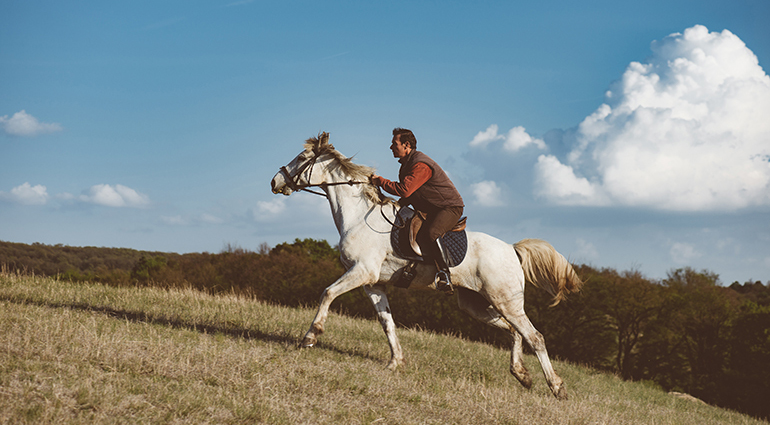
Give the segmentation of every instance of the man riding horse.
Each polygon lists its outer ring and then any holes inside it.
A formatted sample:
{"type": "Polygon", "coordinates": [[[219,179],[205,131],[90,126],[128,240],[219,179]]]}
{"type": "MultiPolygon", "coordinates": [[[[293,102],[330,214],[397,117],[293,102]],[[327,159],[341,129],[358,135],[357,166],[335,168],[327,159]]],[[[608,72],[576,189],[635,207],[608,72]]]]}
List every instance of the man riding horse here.
{"type": "MultiPolygon", "coordinates": [[[[425,226],[427,239],[434,245],[433,256],[447,275],[446,266],[435,246],[435,238],[456,221],[462,210],[462,199],[441,169],[425,155],[417,152],[413,134],[406,135],[396,128],[392,146],[393,153],[402,163],[399,183],[393,183],[373,174],[374,169],[354,163],[334,149],[327,133],[308,139],[300,153],[276,173],[270,184],[273,193],[287,195],[314,187],[320,188],[329,202],[335,224],[340,234],[339,247],[342,261],[347,271],[323,291],[316,315],[301,343],[301,347],[314,347],[322,333],[332,304],[338,296],[362,287],[375,309],[390,346],[391,356],[387,368],[393,370],[404,364],[404,357],[384,286],[389,284],[396,285],[409,260],[396,255],[389,229],[400,216],[389,208],[392,201],[381,197],[381,192],[367,181],[368,176],[398,194],[405,195],[403,201],[432,214],[431,224],[425,226]],[[423,163],[431,172],[419,173],[423,163]],[[440,218],[450,214],[453,219],[440,218]]],[[[524,306],[525,281],[550,293],[556,304],[569,293],[578,291],[582,283],[569,262],[548,243],[537,239],[524,239],[512,245],[495,237],[478,232],[467,231],[468,247],[467,255],[455,267],[454,285],[459,306],[481,322],[507,332],[511,338],[510,371],[525,388],[532,387],[532,379],[523,362],[523,346],[526,341],[536,354],[551,392],[558,399],[567,399],[566,388],[550,362],[544,339],[528,318],[524,306]]],[[[413,284],[417,287],[427,288],[436,287],[431,264],[416,268],[413,284]]]]}
{"type": "Polygon", "coordinates": [[[414,209],[424,214],[426,218],[417,235],[417,240],[425,261],[432,261],[436,264],[437,272],[435,280],[437,289],[448,294],[453,293],[449,269],[441,250],[438,239],[455,226],[462,215],[464,204],[461,196],[446,174],[437,163],[425,154],[416,150],[416,138],[411,130],[395,127],[390,148],[394,157],[399,159],[401,166],[399,172],[399,181],[395,182],[374,174],[370,178],[371,183],[400,198],[398,203],[402,206],[412,205],[414,209]]]}

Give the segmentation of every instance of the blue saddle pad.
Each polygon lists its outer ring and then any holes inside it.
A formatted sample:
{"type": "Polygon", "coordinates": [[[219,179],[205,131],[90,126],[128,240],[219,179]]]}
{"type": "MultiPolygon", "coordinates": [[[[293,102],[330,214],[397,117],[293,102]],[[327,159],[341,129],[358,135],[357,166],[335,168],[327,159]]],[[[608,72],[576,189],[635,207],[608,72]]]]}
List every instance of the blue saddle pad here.
{"type": "MultiPolygon", "coordinates": [[[[423,257],[419,256],[411,249],[408,239],[408,231],[405,229],[407,221],[415,214],[414,210],[408,207],[402,207],[395,218],[394,225],[391,231],[391,243],[395,253],[398,257],[421,262],[424,261],[423,257]]],[[[439,240],[448,266],[455,267],[463,261],[467,251],[467,236],[465,230],[455,232],[451,231],[442,236],[439,240]]]]}

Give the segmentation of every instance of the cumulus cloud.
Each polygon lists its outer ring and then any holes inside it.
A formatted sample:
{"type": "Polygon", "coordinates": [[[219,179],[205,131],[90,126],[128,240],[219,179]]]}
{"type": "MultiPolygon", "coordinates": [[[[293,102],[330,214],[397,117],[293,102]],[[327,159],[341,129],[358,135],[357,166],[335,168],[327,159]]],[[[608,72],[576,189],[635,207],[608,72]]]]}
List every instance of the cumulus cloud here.
{"type": "MultiPolygon", "coordinates": [[[[606,102],[581,122],[572,135],[573,146],[564,164],[553,155],[541,155],[535,167],[536,180],[535,193],[555,203],[573,205],[622,205],[681,211],[734,210],[756,205],[770,205],[770,118],[770,78],[759,65],[757,56],[731,31],[711,32],[704,26],[697,25],[680,33],[672,34],[652,44],[652,56],[644,63],[632,62],[621,77],[606,94],[606,102]]],[[[473,140],[479,145],[495,137],[496,129],[491,128],[473,140]]]]}
{"type": "Polygon", "coordinates": [[[499,139],[502,137],[498,133],[499,126],[495,124],[491,124],[487,129],[476,134],[470,144],[471,147],[481,147],[485,146],[491,142],[499,139]]]}
{"type": "Polygon", "coordinates": [[[8,193],[0,191],[0,200],[4,200],[25,205],[43,205],[47,203],[49,196],[46,187],[41,185],[31,186],[27,181],[25,183],[19,186],[15,187],[8,193]]]}
{"type": "Polygon", "coordinates": [[[494,181],[483,181],[471,185],[472,192],[478,204],[487,207],[491,207],[504,205],[502,198],[502,191],[494,181]]]}
{"type": "Polygon", "coordinates": [[[511,129],[505,134],[498,134],[499,128],[497,124],[492,124],[485,130],[478,133],[470,143],[470,147],[484,147],[494,141],[503,140],[503,149],[509,152],[514,153],[530,145],[533,145],[540,149],[546,149],[545,142],[541,139],[531,137],[526,131],[524,127],[518,126],[511,129]]]}
{"type": "Polygon", "coordinates": [[[551,155],[541,155],[535,166],[536,173],[535,184],[535,191],[538,196],[557,200],[562,203],[573,205],[607,205],[609,202],[602,190],[585,178],[576,176],[572,167],[561,163],[557,158],[551,155]]]}
{"type": "Polygon", "coordinates": [[[9,119],[8,115],[0,116],[0,125],[5,133],[14,136],[30,137],[38,135],[51,133],[63,130],[60,124],[52,123],[41,123],[38,119],[22,110],[12,115],[9,119]]]}
{"type": "Polygon", "coordinates": [[[93,186],[82,194],[78,199],[83,202],[91,203],[104,206],[115,207],[130,207],[139,208],[148,206],[151,203],[147,195],[140,193],[133,189],[119,184],[113,186],[106,184],[99,184],[93,186]]]}

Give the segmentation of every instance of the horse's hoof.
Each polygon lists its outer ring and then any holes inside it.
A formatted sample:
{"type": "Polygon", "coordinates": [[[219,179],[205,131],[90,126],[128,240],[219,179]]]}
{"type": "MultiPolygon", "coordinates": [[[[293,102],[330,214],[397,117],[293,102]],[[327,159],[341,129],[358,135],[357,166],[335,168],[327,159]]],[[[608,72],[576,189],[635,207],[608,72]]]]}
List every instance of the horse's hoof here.
{"type": "Polygon", "coordinates": [[[392,359],[388,364],[386,367],[387,370],[394,371],[401,365],[405,363],[406,362],[402,359],[400,360],[392,359]]]}
{"type": "Polygon", "coordinates": [[[531,389],[533,381],[528,371],[522,366],[518,368],[512,366],[510,369],[510,373],[516,378],[525,389],[531,389]]]}
{"type": "Polygon", "coordinates": [[[520,377],[521,376],[514,375],[523,387],[528,390],[531,389],[532,385],[532,378],[527,374],[525,375],[520,377]]]}
{"type": "Polygon", "coordinates": [[[566,389],[564,386],[562,386],[557,389],[559,390],[554,391],[554,396],[559,400],[564,401],[568,400],[568,397],[566,389]]]}
{"type": "Polygon", "coordinates": [[[309,348],[314,347],[317,341],[316,338],[306,336],[302,341],[300,345],[301,348],[309,348]]]}

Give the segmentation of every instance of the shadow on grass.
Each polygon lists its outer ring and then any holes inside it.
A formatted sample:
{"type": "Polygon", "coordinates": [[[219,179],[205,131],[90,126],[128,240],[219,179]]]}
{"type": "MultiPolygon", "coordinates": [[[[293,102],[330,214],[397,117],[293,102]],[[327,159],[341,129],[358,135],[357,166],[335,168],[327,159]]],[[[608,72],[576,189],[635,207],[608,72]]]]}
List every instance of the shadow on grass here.
{"type": "MultiPolygon", "coordinates": [[[[166,326],[176,329],[183,329],[192,330],[205,334],[219,334],[234,338],[241,338],[247,340],[258,340],[273,343],[278,343],[301,349],[299,339],[286,333],[267,333],[259,330],[198,323],[155,317],[143,312],[121,310],[103,306],[95,306],[84,303],[60,303],[30,300],[21,300],[6,296],[0,296],[0,300],[22,305],[29,305],[57,309],[67,309],[99,313],[112,318],[138,323],[145,323],[166,326]]],[[[361,358],[377,362],[383,362],[382,358],[375,357],[357,350],[341,349],[327,343],[320,342],[312,348],[325,350],[348,356],[361,358]]]]}

